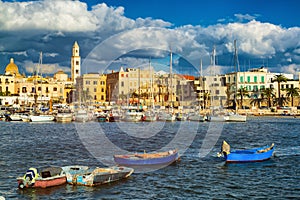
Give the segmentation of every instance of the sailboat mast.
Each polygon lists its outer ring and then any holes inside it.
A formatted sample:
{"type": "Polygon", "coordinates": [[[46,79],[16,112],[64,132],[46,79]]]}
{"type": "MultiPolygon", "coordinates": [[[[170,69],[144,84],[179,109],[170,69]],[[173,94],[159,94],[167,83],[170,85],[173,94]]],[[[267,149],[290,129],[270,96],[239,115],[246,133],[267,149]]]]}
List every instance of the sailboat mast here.
{"type": "Polygon", "coordinates": [[[150,99],[151,97],[150,101],[152,102],[150,102],[153,110],[154,108],[154,104],[153,89],[153,77],[151,63],[151,57],[149,60],[149,65],[150,79],[150,89],[151,96],[150,99]]]}
{"type": "MultiPolygon", "coordinates": [[[[172,48],[170,51],[170,85],[171,97],[170,95],[171,100],[170,105],[171,109],[173,109],[173,92],[172,77],[172,48]]],[[[173,113],[173,110],[172,111],[173,113]]]]}
{"type": "Polygon", "coordinates": [[[237,102],[237,98],[238,82],[237,78],[238,80],[237,74],[238,70],[238,66],[236,65],[238,65],[237,50],[236,40],[234,40],[234,51],[235,49],[234,54],[234,69],[235,73],[234,71],[235,78],[234,97],[235,107],[235,111],[237,114],[238,107],[237,102]]]}

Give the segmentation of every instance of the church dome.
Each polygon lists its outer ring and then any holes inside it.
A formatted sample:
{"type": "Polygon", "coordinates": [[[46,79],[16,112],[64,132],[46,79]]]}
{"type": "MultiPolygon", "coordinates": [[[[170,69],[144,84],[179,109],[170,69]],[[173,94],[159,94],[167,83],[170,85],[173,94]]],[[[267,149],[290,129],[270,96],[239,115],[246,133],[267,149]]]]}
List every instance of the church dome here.
{"type": "Polygon", "coordinates": [[[14,59],[12,58],[11,57],[10,62],[6,67],[5,72],[5,74],[12,75],[19,75],[19,73],[18,66],[14,63],[14,59]]]}

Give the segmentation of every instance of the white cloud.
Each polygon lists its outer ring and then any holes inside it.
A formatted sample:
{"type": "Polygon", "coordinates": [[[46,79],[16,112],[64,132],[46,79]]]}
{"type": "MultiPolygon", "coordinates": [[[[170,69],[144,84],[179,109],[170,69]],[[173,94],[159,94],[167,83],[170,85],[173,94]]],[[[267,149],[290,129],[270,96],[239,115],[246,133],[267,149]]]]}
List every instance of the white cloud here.
{"type": "Polygon", "coordinates": [[[299,65],[295,64],[289,64],[291,65],[284,66],[281,68],[281,72],[284,73],[288,73],[292,74],[296,76],[298,76],[300,69],[300,65],[298,64],[299,65]]]}
{"type": "MultiPolygon", "coordinates": [[[[255,20],[258,15],[238,14],[234,16],[242,21],[248,20],[247,23],[236,22],[225,24],[222,19],[223,24],[211,25],[207,27],[187,25],[180,27],[172,28],[173,24],[160,19],[144,18],[131,19],[124,16],[125,7],[111,7],[103,3],[93,6],[91,10],[87,10],[87,5],[79,1],[54,1],[50,0],[25,2],[4,2],[0,1],[0,24],[1,28],[0,33],[6,33],[0,40],[0,51],[5,52],[21,52],[18,56],[24,60],[36,60],[39,51],[50,52],[45,54],[53,64],[49,64],[49,72],[62,66],[66,66],[70,59],[73,42],[77,40],[80,46],[83,59],[87,60],[90,66],[105,67],[120,56],[137,49],[147,49],[152,48],[167,51],[171,48],[173,52],[179,54],[199,69],[200,59],[203,59],[203,69],[208,68],[210,61],[210,55],[214,44],[217,50],[218,65],[231,65],[231,56],[233,52],[233,41],[237,39],[239,58],[243,57],[249,60],[268,59],[269,64],[277,67],[300,63],[300,27],[285,28],[271,23],[264,23],[255,20]]],[[[156,51],[153,56],[160,57],[162,52],[156,51]]],[[[125,60],[131,64],[132,60],[125,60]]],[[[27,68],[32,71],[32,66],[27,68]]],[[[225,67],[218,71],[224,71],[225,67]]]]}
{"type": "Polygon", "coordinates": [[[24,67],[27,73],[32,74],[34,74],[36,72],[45,76],[45,74],[53,74],[60,70],[61,70],[67,73],[70,72],[70,68],[69,67],[61,66],[60,65],[56,63],[57,64],[42,64],[40,67],[38,63],[33,63],[32,61],[28,61],[28,60],[24,62],[24,67]]]}

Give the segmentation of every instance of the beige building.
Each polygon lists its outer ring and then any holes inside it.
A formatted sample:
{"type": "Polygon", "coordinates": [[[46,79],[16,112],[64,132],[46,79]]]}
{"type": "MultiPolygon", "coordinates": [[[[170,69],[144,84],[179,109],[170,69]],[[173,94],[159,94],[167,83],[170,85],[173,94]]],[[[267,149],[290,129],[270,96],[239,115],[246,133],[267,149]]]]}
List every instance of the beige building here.
{"type": "Polygon", "coordinates": [[[97,73],[90,73],[88,74],[84,74],[81,76],[77,78],[76,83],[77,81],[76,88],[77,94],[77,98],[76,98],[78,102],[88,102],[92,104],[101,104],[105,102],[106,100],[106,75],[102,75],[97,73]]]}

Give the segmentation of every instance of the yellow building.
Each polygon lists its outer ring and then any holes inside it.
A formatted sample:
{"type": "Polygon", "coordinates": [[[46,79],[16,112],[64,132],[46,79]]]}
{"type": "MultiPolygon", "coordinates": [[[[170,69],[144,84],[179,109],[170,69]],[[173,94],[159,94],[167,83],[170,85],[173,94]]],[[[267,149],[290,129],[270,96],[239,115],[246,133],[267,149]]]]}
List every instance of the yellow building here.
{"type": "Polygon", "coordinates": [[[7,96],[10,95],[17,95],[18,93],[18,91],[15,86],[15,83],[21,82],[23,78],[23,77],[19,72],[18,66],[14,63],[14,59],[12,57],[10,60],[10,63],[6,66],[4,75],[0,75],[0,93],[7,96]]]}
{"type": "Polygon", "coordinates": [[[88,103],[95,104],[104,103],[106,100],[106,75],[102,75],[97,73],[87,73],[89,74],[84,74],[78,78],[77,79],[76,81],[77,101],[83,103],[88,103]]]}

